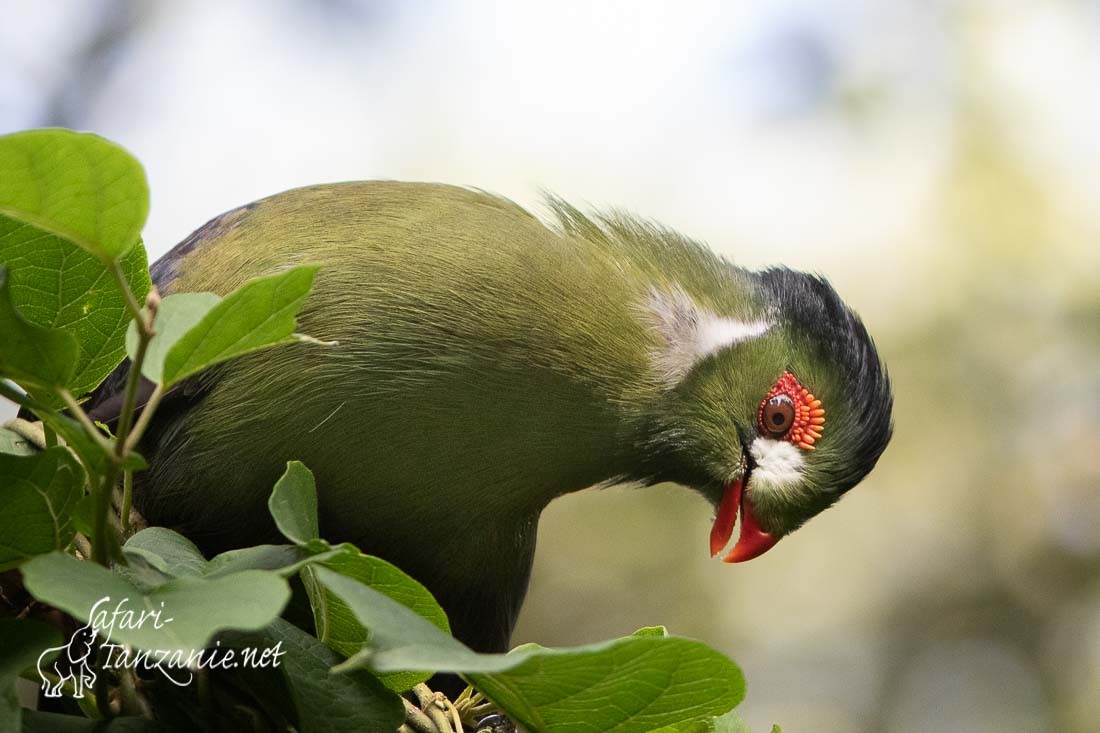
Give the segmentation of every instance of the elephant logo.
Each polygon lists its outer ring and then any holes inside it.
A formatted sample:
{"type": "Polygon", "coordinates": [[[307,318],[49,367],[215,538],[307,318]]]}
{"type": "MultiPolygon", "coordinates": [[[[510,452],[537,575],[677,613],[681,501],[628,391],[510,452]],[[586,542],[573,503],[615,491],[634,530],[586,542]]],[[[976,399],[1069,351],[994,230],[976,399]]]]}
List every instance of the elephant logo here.
{"type": "Polygon", "coordinates": [[[72,697],[82,698],[85,689],[94,685],[96,677],[90,663],[94,650],[95,630],[90,624],[77,629],[66,645],[46,649],[39,656],[37,666],[41,678],[45,697],[58,697],[62,695],[61,688],[66,681],[71,680],[75,687],[72,697]],[[46,658],[55,652],[61,653],[51,665],[44,665],[46,658]],[[53,682],[43,673],[50,668],[57,677],[57,681],[53,682]]]}

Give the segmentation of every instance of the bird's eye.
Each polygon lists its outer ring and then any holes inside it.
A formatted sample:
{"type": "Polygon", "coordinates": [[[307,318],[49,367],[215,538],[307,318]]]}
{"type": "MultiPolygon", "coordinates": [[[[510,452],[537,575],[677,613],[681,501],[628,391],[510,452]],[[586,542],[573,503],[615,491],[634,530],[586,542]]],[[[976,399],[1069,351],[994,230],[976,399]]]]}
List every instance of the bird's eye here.
{"type": "Polygon", "coordinates": [[[761,423],[764,430],[773,437],[778,438],[786,434],[794,423],[795,411],[793,401],[785,393],[769,398],[763,406],[761,423]]]}
{"type": "Polygon", "coordinates": [[[758,409],[758,427],[761,434],[776,439],[784,439],[804,450],[815,450],[815,444],[822,436],[825,424],[825,411],[821,402],[789,372],[785,372],[765,397],[758,409]]]}

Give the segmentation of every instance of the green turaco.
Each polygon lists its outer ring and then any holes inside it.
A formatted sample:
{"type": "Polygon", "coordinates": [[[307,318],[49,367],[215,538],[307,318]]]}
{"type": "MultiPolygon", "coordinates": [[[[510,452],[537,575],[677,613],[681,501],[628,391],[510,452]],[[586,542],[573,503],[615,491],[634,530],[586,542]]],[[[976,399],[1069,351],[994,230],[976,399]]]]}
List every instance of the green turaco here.
{"type": "MultiPolygon", "coordinates": [[[[692,239],[624,215],[587,215],[559,200],[549,201],[550,216],[542,220],[506,199],[471,189],[429,184],[362,182],[300,188],[230,211],[204,225],[151,268],[160,293],[210,291],[224,295],[248,279],[304,262],[322,266],[299,321],[299,331],[339,345],[301,343],[255,354],[206,371],[167,396],[140,449],[151,465],[135,477],[135,503],[149,522],[178,528],[207,552],[279,540],[265,501],[290,458],[311,467],[318,482],[322,536],[388,559],[424,583],[447,610],[456,636],[482,652],[505,650],[528,584],[540,512],[556,497],[591,486],[675,482],[700,492],[716,509],[709,551],[732,563],[756,557],[842,496],[871,470],[890,438],[892,399],[886,372],[863,325],[824,279],[782,268],[750,272],[732,265],[692,239]]],[[[92,397],[93,416],[108,423],[116,415],[125,364],[92,397]]]]}

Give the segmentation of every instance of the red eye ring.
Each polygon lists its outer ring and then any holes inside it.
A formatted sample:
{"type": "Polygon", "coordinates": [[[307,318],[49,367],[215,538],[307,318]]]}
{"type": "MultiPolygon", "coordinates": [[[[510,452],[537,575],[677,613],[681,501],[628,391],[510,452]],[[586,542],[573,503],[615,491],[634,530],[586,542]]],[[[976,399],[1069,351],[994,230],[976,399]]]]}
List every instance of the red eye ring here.
{"type": "Polygon", "coordinates": [[[814,444],[822,437],[825,421],[825,413],[821,401],[800,384],[796,377],[788,371],[784,373],[765,397],[758,409],[758,430],[762,435],[777,439],[783,439],[805,450],[814,450],[814,444]],[[790,422],[785,419],[788,409],[791,416],[790,422]]]}

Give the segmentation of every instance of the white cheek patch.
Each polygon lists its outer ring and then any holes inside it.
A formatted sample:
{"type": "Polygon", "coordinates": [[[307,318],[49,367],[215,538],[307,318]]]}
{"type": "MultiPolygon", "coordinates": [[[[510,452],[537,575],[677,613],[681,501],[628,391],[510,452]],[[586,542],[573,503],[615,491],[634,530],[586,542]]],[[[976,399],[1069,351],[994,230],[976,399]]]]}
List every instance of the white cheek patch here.
{"type": "Polygon", "coordinates": [[[761,336],[769,330],[771,324],[767,320],[759,319],[746,321],[717,315],[699,306],[682,288],[673,287],[670,292],[652,291],[646,307],[665,343],[654,356],[654,363],[666,383],[674,384],[681,380],[698,361],[725,348],[761,336]]]}
{"type": "Polygon", "coordinates": [[[804,459],[799,448],[786,441],[756,437],[750,447],[750,452],[756,464],[751,475],[751,480],[778,489],[791,487],[798,484],[802,479],[802,469],[804,465],[804,459]]]}

